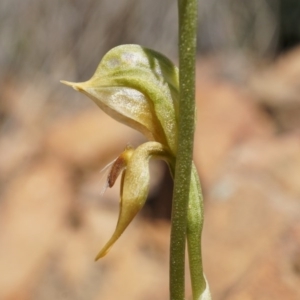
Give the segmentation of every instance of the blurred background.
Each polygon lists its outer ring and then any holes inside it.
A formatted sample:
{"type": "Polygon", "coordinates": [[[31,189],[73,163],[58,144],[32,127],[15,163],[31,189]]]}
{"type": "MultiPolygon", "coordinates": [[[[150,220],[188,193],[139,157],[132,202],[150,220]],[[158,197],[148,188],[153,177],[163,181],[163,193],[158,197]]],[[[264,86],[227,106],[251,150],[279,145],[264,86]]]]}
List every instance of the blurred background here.
{"type": "MultiPolygon", "coordinates": [[[[119,205],[119,184],[102,194],[106,173],[100,170],[120,154],[128,142],[136,146],[145,140],[141,135],[109,118],[86,97],[59,83],[59,80],[82,81],[91,77],[102,57],[112,47],[126,43],[137,43],[163,53],[177,63],[177,1],[99,0],[43,0],[1,0],[0,8],[0,300],[105,300],[122,299],[139,300],[168,299],[168,261],[172,183],[165,165],[158,162],[151,163],[152,178],[150,195],[146,206],[106,257],[96,263],[92,260],[113,232],[117,220],[119,205]]],[[[203,254],[206,274],[215,300],[300,299],[300,46],[300,2],[296,0],[257,0],[249,1],[227,0],[200,0],[197,73],[197,121],[194,158],[201,177],[205,199],[205,226],[203,236],[203,254]]],[[[187,280],[187,295],[191,294],[187,280]]]]}

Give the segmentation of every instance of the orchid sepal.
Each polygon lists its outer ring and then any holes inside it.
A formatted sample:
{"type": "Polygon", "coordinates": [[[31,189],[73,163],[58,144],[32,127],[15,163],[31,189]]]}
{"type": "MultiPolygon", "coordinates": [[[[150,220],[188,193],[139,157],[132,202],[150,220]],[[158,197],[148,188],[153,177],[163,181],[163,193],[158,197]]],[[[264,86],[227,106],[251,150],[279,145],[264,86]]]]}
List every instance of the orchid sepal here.
{"type": "MultiPolygon", "coordinates": [[[[148,195],[150,178],[149,169],[149,160],[152,158],[159,158],[168,161],[172,159],[172,157],[165,146],[157,142],[148,142],[141,145],[134,150],[132,148],[123,150],[125,151],[120,155],[123,173],[122,174],[120,194],[120,210],[116,228],[110,239],[100,251],[94,260],[97,260],[106,255],[109,250],[118,239],[144,205],[148,195]],[[127,154],[128,150],[131,153],[127,154]]],[[[118,165],[120,162],[119,157],[114,164],[108,177],[108,180],[111,176],[111,172],[115,173],[115,169],[121,170],[118,165]]]]}
{"type": "Polygon", "coordinates": [[[122,45],[112,49],[104,56],[92,78],[86,82],[76,83],[65,81],[61,82],[72,87],[88,96],[104,111],[116,120],[137,130],[144,134],[149,140],[159,142],[167,146],[175,156],[176,152],[178,119],[178,91],[179,87],[178,70],[170,60],[158,52],[136,45],[122,45]]]}

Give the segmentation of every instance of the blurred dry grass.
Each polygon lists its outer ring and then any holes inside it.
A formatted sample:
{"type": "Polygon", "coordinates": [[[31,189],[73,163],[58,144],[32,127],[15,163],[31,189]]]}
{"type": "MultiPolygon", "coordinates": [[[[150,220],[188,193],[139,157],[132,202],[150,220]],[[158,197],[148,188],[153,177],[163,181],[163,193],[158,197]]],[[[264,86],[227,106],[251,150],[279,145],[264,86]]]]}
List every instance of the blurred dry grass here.
{"type": "MultiPolygon", "coordinates": [[[[0,1],[0,79],[0,300],[97,299],[105,300],[120,299],[144,300],[168,298],[168,264],[169,220],[157,218],[169,215],[171,184],[164,174],[165,168],[160,164],[151,164],[153,178],[150,205],[130,227],[103,261],[94,263],[92,259],[113,231],[118,213],[118,185],[100,197],[103,180],[99,170],[118,155],[128,142],[136,146],[143,141],[143,137],[106,116],[86,98],[58,84],[60,79],[84,80],[93,72],[101,57],[109,48],[121,43],[140,43],[176,58],[176,6],[174,1],[166,1],[158,6],[149,1],[24,1],[0,1]]],[[[300,49],[296,48],[272,63],[251,64],[244,56],[244,50],[257,52],[259,56],[268,52],[276,35],[276,20],[265,16],[275,16],[268,9],[268,1],[254,1],[247,6],[251,12],[260,3],[262,16],[255,19],[270,23],[265,27],[263,43],[254,44],[261,39],[259,31],[248,36],[248,41],[241,45],[238,31],[244,28],[236,25],[247,13],[246,7],[234,6],[235,1],[213,2],[203,1],[200,49],[205,50],[240,48],[240,53],[233,52],[229,55],[199,57],[197,80],[197,125],[195,145],[195,161],[201,176],[205,195],[206,219],[203,241],[203,252],[206,272],[215,299],[225,300],[272,299],[299,299],[300,265],[300,95],[300,49]],[[234,20],[229,4],[241,13],[234,20]],[[221,31],[228,19],[232,19],[232,25],[221,31]],[[213,22],[221,15],[225,17],[212,26],[213,22]],[[235,41],[230,45],[230,35],[235,41]]],[[[276,10],[276,0],[271,6],[276,10]]]]}

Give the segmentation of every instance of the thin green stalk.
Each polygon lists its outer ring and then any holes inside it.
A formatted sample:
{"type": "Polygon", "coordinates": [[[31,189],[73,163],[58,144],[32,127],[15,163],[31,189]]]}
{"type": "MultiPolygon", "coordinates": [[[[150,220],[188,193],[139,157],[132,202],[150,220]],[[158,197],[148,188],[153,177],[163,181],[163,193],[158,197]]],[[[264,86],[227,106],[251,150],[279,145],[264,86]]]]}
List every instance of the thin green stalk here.
{"type": "Polygon", "coordinates": [[[185,296],[185,290],[184,286],[185,282],[185,247],[186,235],[187,213],[191,175],[194,134],[195,114],[195,68],[196,46],[197,10],[197,0],[178,0],[179,22],[179,72],[180,88],[178,141],[176,165],[175,171],[173,200],[172,209],[172,223],[170,253],[170,300],[184,300],[185,296]]]}

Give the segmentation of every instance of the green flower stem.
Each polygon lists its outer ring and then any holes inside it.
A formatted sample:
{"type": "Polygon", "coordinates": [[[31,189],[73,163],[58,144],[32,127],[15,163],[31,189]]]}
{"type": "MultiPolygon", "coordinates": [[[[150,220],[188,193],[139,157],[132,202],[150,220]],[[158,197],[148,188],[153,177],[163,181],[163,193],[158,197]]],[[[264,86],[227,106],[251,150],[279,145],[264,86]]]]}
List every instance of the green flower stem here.
{"type": "MultiPolygon", "coordinates": [[[[203,203],[203,198],[198,174],[195,166],[193,163],[192,169],[190,185],[189,200],[187,216],[187,239],[189,259],[190,271],[192,288],[193,296],[193,300],[211,300],[208,285],[204,276],[203,269],[201,249],[201,235],[203,227],[204,216],[203,203]]],[[[167,161],[169,165],[172,176],[174,179],[175,169],[175,160],[168,159],[167,161]]]]}
{"type": "Polygon", "coordinates": [[[180,89],[179,112],[179,125],[177,154],[174,183],[174,189],[172,209],[172,222],[170,252],[170,300],[184,300],[185,296],[185,290],[184,286],[185,282],[185,247],[187,224],[187,212],[189,197],[192,163],[195,116],[195,68],[196,46],[197,10],[197,0],[178,0],[179,22],[179,71],[180,89]]]}

